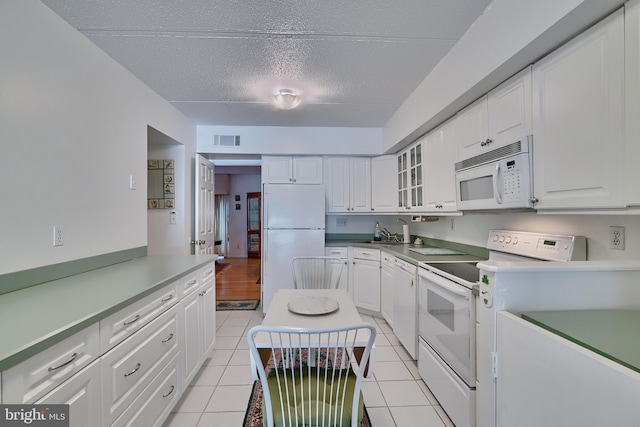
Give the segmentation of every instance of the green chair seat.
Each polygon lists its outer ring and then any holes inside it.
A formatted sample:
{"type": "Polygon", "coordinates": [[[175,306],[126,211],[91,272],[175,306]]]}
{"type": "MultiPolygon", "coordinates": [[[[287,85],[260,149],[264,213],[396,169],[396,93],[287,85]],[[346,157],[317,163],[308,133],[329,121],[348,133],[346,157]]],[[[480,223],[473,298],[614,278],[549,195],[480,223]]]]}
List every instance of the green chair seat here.
{"type": "MultiPolygon", "coordinates": [[[[350,369],[343,371],[342,383],[333,385],[333,396],[322,384],[317,388],[318,382],[324,382],[324,368],[305,367],[301,370],[295,370],[294,378],[290,376],[291,371],[287,371],[287,379],[282,374],[281,370],[279,378],[273,369],[269,374],[268,381],[275,426],[280,427],[289,426],[288,414],[292,414],[292,419],[297,410],[299,420],[304,410],[305,422],[299,422],[296,427],[351,427],[351,412],[354,390],[358,378],[350,369]],[[323,424],[323,414],[332,414],[332,424],[323,424]],[[341,394],[344,386],[345,373],[347,382],[345,391],[344,406],[341,394]],[[333,421],[333,415],[337,405],[338,419],[333,421]],[[282,409],[280,396],[282,392],[284,410],[282,409]],[[340,396],[336,403],[336,396],[339,390],[340,396]],[[319,412],[318,424],[316,424],[316,416],[319,412]],[[289,389],[289,396],[285,393],[289,389]],[[308,406],[311,400],[311,407],[308,406]]],[[[361,392],[358,407],[358,421],[362,420],[364,413],[364,404],[361,392]]],[[[266,424],[266,403],[263,407],[263,416],[266,424]]],[[[331,369],[328,376],[332,375],[331,369]]]]}

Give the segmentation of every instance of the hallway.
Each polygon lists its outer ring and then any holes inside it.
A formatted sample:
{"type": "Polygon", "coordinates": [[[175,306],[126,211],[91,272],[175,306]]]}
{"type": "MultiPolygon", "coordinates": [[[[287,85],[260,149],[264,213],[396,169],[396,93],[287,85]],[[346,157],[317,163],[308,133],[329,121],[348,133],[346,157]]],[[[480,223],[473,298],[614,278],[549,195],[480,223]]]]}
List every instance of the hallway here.
{"type": "Polygon", "coordinates": [[[216,275],[216,300],[256,300],[261,298],[261,286],[258,282],[261,274],[261,266],[260,259],[250,258],[226,258],[217,262],[230,265],[216,275]]]}

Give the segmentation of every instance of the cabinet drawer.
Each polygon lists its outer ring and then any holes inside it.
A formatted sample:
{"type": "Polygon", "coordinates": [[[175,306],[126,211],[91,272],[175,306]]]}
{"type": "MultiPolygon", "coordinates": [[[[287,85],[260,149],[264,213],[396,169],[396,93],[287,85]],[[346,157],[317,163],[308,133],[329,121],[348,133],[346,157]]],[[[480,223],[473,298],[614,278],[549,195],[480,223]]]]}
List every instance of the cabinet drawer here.
{"type": "Polygon", "coordinates": [[[355,247],[353,249],[354,258],[359,259],[364,259],[371,260],[380,261],[380,249],[371,249],[355,247]]]}
{"type": "Polygon", "coordinates": [[[201,283],[202,284],[215,278],[215,264],[213,263],[199,269],[197,273],[198,273],[198,277],[199,283],[201,283]]]}
{"type": "Polygon", "coordinates": [[[177,291],[177,282],[157,291],[100,321],[100,349],[103,354],[144,326],[170,307],[178,302],[177,291]]]}
{"type": "Polygon", "coordinates": [[[39,399],[99,357],[100,352],[98,323],[89,327],[54,345],[2,373],[2,402],[16,404],[32,403],[39,399]]]}
{"type": "Polygon", "coordinates": [[[178,387],[179,356],[177,354],[167,365],[158,376],[156,376],[137,398],[110,427],[138,426],[153,427],[157,427],[161,426],[163,422],[177,402],[180,396],[180,391],[178,387]]]}
{"type": "Polygon", "coordinates": [[[152,380],[173,356],[179,352],[179,340],[177,323],[178,307],[175,306],[103,356],[102,361],[103,419],[109,424],[113,422],[152,380]]]}
{"type": "Polygon", "coordinates": [[[326,247],[325,250],[325,256],[337,257],[343,259],[347,259],[348,257],[348,251],[347,247],[326,247]]]}
{"type": "Polygon", "coordinates": [[[390,255],[386,253],[381,253],[381,262],[382,266],[393,267],[396,265],[396,257],[392,255],[390,255]]]}
{"type": "Polygon", "coordinates": [[[36,402],[36,404],[65,404],[69,405],[69,427],[101,426],[101,416],[100,359],[94,361],[61,385],[36,402]]]}
{"type": "Polygon", "coordinates": [[[181,297],[183,297],[189,294],[197,288],[199,284],[198,277],[198,271],[194,271],[184,276],[180,281],[180,285],[181,297]]]}

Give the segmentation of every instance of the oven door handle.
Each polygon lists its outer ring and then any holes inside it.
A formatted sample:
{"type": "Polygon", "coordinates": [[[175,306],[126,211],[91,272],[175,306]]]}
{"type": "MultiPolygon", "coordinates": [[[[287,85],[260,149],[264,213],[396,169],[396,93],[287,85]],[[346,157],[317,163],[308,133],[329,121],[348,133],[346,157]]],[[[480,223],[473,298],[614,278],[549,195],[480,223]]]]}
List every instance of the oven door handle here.
{"type": "Polygon", "coordinates": [[[467,300],[469,300],[469,290],[463,286],[450,281],[430,272],[426,273],[430,276],[422,275],[420,276],[426,279],[433,284],[455,295],[462,297],[467,300]]]}

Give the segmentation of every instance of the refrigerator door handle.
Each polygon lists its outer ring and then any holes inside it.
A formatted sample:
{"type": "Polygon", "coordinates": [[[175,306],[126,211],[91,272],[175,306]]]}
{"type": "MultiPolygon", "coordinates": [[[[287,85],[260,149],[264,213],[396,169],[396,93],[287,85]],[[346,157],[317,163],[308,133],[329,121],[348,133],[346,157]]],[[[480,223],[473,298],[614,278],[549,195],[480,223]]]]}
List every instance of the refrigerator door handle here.
{"type": "Polygon", "coordinates": [[[264,230],[263,231],[263,236],[262,243],[263,247],[261,251],[264,257],[264,262],[267,262],[268,260],[268,251],[265,249],[268,248],[268,235],[269,233],[264,230]]]}

